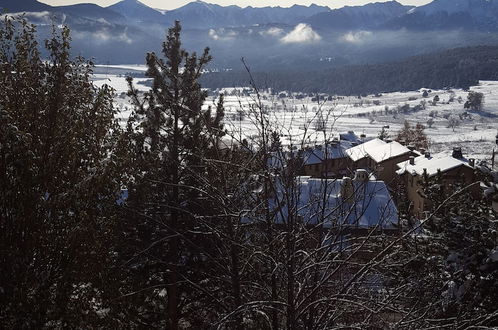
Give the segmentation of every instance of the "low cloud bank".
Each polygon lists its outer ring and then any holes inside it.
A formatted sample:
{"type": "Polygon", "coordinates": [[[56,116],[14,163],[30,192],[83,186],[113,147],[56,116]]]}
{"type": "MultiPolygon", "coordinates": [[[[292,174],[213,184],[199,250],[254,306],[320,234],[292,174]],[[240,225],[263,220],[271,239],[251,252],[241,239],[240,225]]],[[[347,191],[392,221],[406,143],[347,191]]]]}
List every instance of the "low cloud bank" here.
{"type": "Polygon", "coordinates": [[[350,32],[344,35],[340,38],[341,41],[353,44],[360,44],[364,42],[371,36],[372,36],[372,32],[368,31],[359,31],[355,32],[350,32]]]}
{"type": "Polygon", "coordinates": [[[310,25],[304,23],[300,23],[290,32],[282,38],[280,40],[284,43],[288,44],[297,43],[314,43],[319,41],[323,38],[319,34],[314,31],[310,25]]]}

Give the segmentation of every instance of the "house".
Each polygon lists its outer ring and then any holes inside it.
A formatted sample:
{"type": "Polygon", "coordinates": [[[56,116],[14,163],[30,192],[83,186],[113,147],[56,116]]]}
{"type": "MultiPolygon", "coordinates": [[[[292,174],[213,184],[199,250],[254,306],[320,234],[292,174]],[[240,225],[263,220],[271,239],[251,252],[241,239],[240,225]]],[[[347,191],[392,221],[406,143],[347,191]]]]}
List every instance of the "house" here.
{"type": "MultiPolygon", "coordinates": [[[[454,191],[450,188],[455,184],[460,183],[468,185],[476,181],[474,172],[475,160],[464,158],[462,153],[461,148],[454,148],[451,156],[441,155],[432,156],[428,153],[424,155],[416,157],[411,157],[408,161],[400,162],[397,166],[398,168],[397,173],[400,177],[406,189],[407,197],[411,204],[410,213],[418,218],[423,218],[426,212],[431,211],[433,204],[422,194],[424,176],[429,179],[439,175],[444,186],[448,187],[448,195],[454,191]]],[[[476,198],[479,194],[479,187],[477,186],[470,191],[476,198]]]]}
{"type": "Polygon", "coordinates": [[[285,224],[292,218],[311,227],[317,226],[329,230],[337,229],[346,230],[350,233],[363,233],[367,230],[374,228],[388,232],[397,232],[399,219],[397,209],[384,182],[373,180],[365,170],[358,170],[353,180],[347,177],[340,179],[318,179],[307,176],[297,177],[292,189],[285,188],[281,185],[277,185],[276,195],[271,198],[269,204],[270,210],[274,215],[275,222],[285,224]]]}
{"type": "Polygon", "coordinates": [[[301,171],[304,176],[308,176],[316,178],[342,178],[343,176],[348,174],[349,160],[345,150],[352,147],[352,142],[341,140],[334,140],[324,145],[316,145],[313,147],[306,147],[302,153],[302,158],[303,166],[301,171]]]}
{"type": "Polygon", "coordinates": [[[346,149],[346,153],[350,159],[353,167],[359,169],[357,168],[365,169],[370,168],[370,164],[369,151],[381,146],[388,144],[384,141],[376,138],[371,140],[360,145],[355,146],[347,150],[346,149]]]}
{"type": "Polygon", "coordinates": [[[346,151],[352,163],[352,169],[366,169],[375,175],[380,180],[390,184],[396,179],[397,163],[408,160],[410,156],[419,155],[419,154],[415,152],[395,141],[390,142],[388,143],[377,138],[347,150],[346,151]]]}
{"type": "Polygon", "coordinates": [[[395,141],[393,141],[383,145],[370,149],[368,153],[371,162],[370,164],[376,177],[390,185],[395,182],[396,177],[397,164],[404,161],[408,160],[410,156],[420,155],[416,152],[395,141]]]}
{"type": "Polygon", "coordinates": [[[349,132],[339,134],[339,138],[336,138],[324,144],[305,148],[302,154],[302,158],[303,164],[302,173],[304,176],[308,176],[316,178],[341,178],[346,175],[350,175],[350,161],[345,151],[364,142],[365,136],[359,137],[352,131],[347,131],[349,132]]]}

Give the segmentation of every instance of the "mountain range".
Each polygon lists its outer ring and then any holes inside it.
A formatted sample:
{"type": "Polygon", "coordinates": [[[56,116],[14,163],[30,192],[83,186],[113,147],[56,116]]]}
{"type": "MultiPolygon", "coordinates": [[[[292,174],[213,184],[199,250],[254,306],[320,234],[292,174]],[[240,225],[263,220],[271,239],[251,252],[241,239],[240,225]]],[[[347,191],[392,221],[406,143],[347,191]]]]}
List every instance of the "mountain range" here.
{"type": "Polygon", "coordinates": [[[143,25],[153,24],[171,26],[175,20],[180,20],[186,29],[201,29],[248,26],[259,24],[285,24],[294,25],[304,22],[317,29],[332,29],[336,30],[373,28],[380,29],[403,28],[417,30],[452,29],[456,28],[487,31],[498,31],[498,0],[435,0],[427,5],[416,7],[403,5],[396,1],[372,3],[362,6],[349,6],[332,10],[328,7],[313,4],[309,6],[295,5],[289,8],[279,7],[266,7],[258,8],[249,6],[244,8],[235,5],[223,6],[208,3],[199,0],[170,11],[163,11],[149,7],[137,0],[124,0],[106,8],[91,4],[82,4],[66,6],[50,6],[34,0],[0,0],[0,7],[6,13],[23,12],[39,12],[44,11],[60,14],[97,21],[103,19],[112,24],[143,25]]]}
{"type": "Polygon", "coordinates": [[[6,13],[25,13],[25,17],[37,26],[41,38],[50,35],[52,25],[66,24],[72,29],[73,51],[101,63],[142,63],[145,52],[159,50],[166,29],[174,24],[174,20],[180,20],[183,28],[183,39],[186,49],[201,51],[203,46],[210,46],[215,59],[212,66],[225,69],[240,65],[240,58],[245,57],[257,69],[284,69],[297,66],[303,69],[329,67],[351,64],[375,63],[452,48],[476,45],[498,45],[498,0],[435,0],[423,6],[406,6],[396,1],[372,3],[362,6],[348,6],[337,9],[317,5],[284,7],[257,7],[222,6],[201,1],[192,2],[173,10],[165,11],[152,8],[136,0],[124,0],[107,7],[90,4],[59,6],[50,6],[35,0],[0,0],[0,10],[6,13]]]}

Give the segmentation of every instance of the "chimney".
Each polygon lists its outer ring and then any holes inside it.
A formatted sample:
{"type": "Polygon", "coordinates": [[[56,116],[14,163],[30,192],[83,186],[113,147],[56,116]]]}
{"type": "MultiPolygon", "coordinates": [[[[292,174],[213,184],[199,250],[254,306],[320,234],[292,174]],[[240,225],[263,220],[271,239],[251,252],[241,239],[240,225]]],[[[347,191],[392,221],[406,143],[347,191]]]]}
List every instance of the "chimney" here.
{"type": "Polygon", "coordinates": [[[354,188],[353,184],[352,179],[348,177],[344,177],[343,179],[343,183],[341,187],[341,195],[343,200],[349,200],[353,199],[354,195],[354,188]]]}
{"type": "Polygon", "coordinates": [[[464,158],[463,157],[462,151],[461,147],[455,147],[453,148],[452,157],[458,159],[464,158]]]}
{"type": "Polygon", "coordinates": [[[360,182],[368,182],[369,180],[369,176],[368,172],[364,169],[360,169],[356,170],[356,171],[354,180],[360,182]]]}
{"type": "Polygon", "coordinates": [[[415,157],[414,156],[410,156],[409,160],[409,164],[411,165],[415,165],[415,157]]]}
{"type": "Polygon", "coordinates": [[[471,167],[475,167],[475,159],[474,158],[470,158],[469,160],[469,164],[471,167]]]}

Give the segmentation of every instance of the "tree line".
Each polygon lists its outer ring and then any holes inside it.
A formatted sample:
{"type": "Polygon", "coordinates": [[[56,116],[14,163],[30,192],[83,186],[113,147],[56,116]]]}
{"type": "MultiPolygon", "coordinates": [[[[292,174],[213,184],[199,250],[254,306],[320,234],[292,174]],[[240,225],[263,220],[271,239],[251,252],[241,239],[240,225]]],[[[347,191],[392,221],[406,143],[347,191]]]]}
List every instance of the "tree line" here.
{"type": "MultiPolygon", "coordinates": [[[[278,91],[302,92],[311,93],[324,93],[340,95],[356,95],[400,91],[411,91],[423,88],[441,89],[448,88],[460,88],[467,89],[471,86],[477,85],[479,80],[498,80],[498,46],[476,46],[474,47],[459,48],[436,53],[411,57],[401,61],[377,64],[353,65],[317,71],[285,70],[287,71],[254,72],[253,76],[258,85],[278,91]]],[[[227,87],[242,87],[250,85],[245,70],[235,70],[228,72],[213,72],[205,75],[200,79],[203,86],[213,89],[227,87]]]]}
{"type": "MultiPolygon", "coordinates": [[[[402,219],[396,236],[385,235],[380,228],[367,228],[362,236],[352,236],[326,205],[334,183],[323,179],[321,188],[304,205],[313,215],[300,214],[303,189],[294,178],[300,169],[300,159],[293,146],[285,147],[278,140],[286,131],[271,121],[258,97],[246,114],[259,126],[260,134],[248,142],[224,129],[223,96],[209,108],[203,107],[207,96],[198,81],[211,57],[207,48],[202,54],[191,54],[182,48],[178,21],[167,33],[161,54],[146,54],[147,74],[153,81],[150,91],[140,95],[129,77],[129,95],[134,111],[124,128],[119,125],[113,101],[114,91],[109,87],[96,88],[91,82],[92,62],[70,56],[70,34],[68,28],[54,29],[54,36],[43,44],[51,56],[42,59],[33,26],[24,21],[4,20],[0,32],[0,244],[0,327],[18,329],[42,328],[285,329],[396,328],[497,326],[498,314],[496,310],[498,265],[492,257],[496,238],[496,224],[487,204],[465,202],[464,188],[449,201],[441,200],[436,212],[420,223],[409,225],[402,219]]],[[[442,199],[437,185],[428,185],[428,192],[442,199]]]]}

